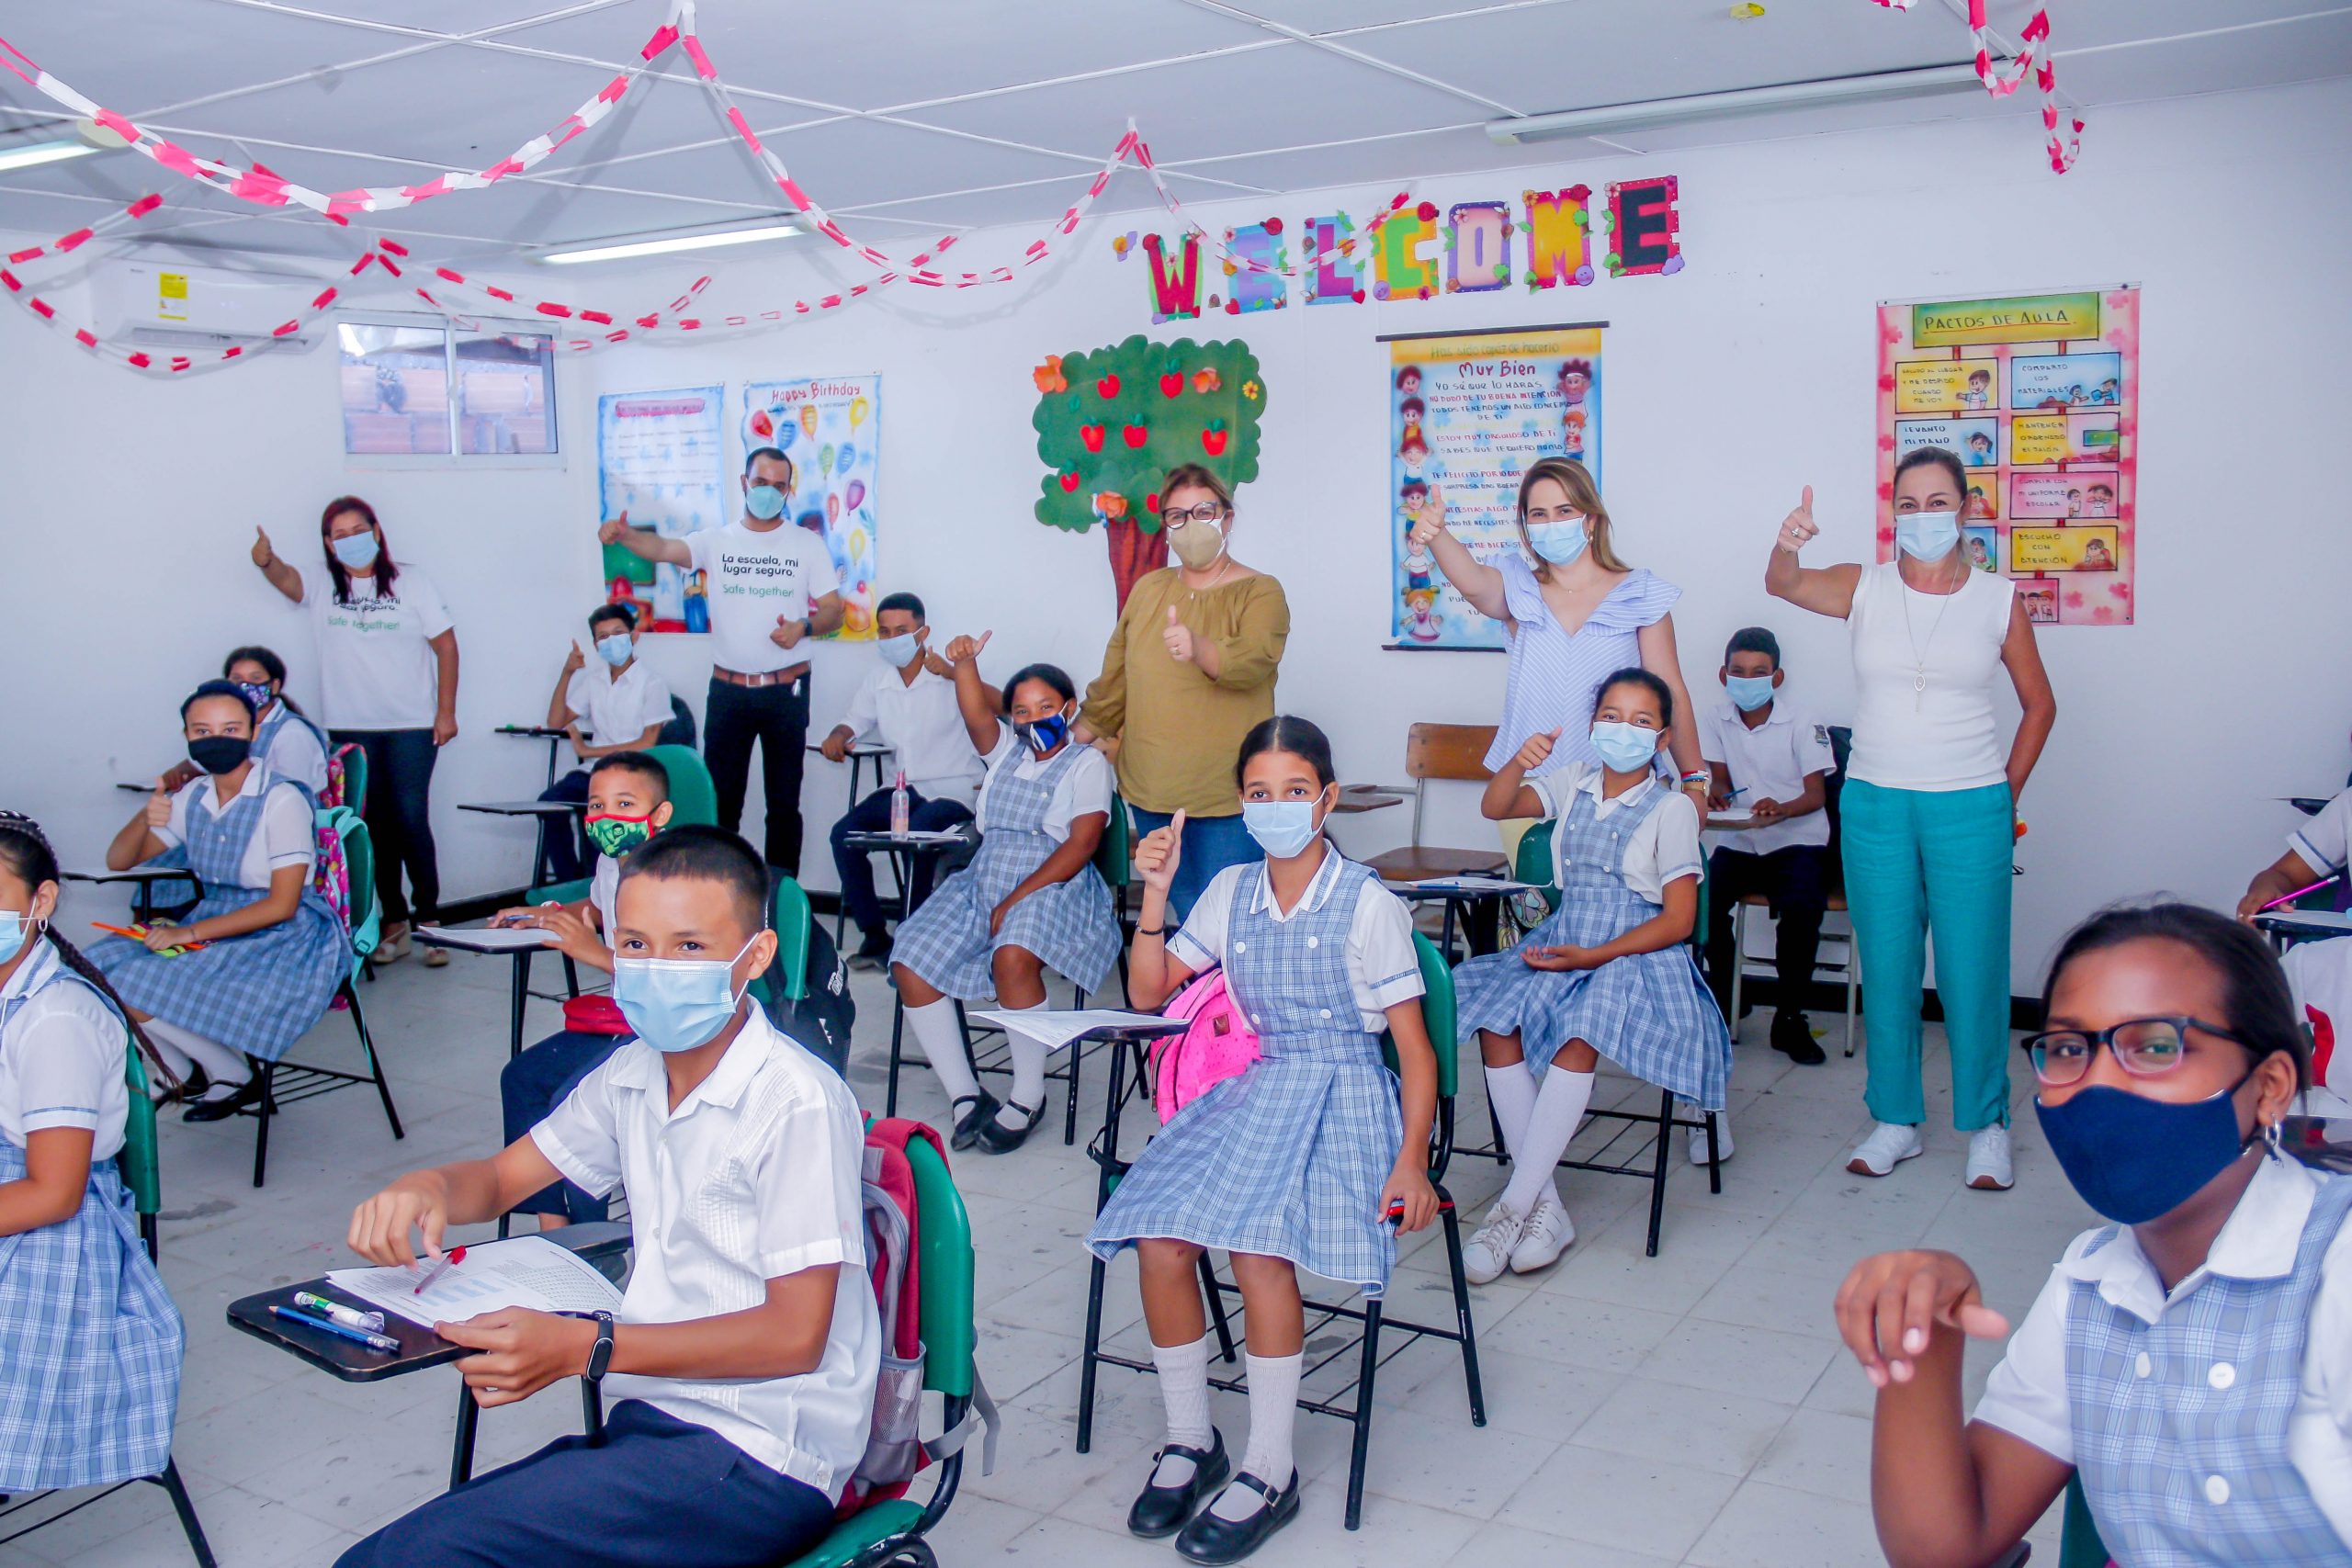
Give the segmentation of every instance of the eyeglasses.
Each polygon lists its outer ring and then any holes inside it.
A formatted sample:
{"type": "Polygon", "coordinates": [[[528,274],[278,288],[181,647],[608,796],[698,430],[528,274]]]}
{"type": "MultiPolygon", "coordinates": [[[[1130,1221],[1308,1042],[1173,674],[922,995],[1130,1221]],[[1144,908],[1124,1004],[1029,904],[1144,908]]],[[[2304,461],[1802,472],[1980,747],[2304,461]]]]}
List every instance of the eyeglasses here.
{"type": "Polygon", "coordinates": [[[1210,502],[1198,503],[1190,508],[1166,508],[1159,513],[1164,528],[1173,529],[1189,523],[1214,524],[1221,519],[1225,510],[1221,502],[1210,502]]]}
{"type": "Polygon", "coordinates": [[[2062,1087],[2080,1080],[2088,1071],[2098,1048],[2105,1045],[2127,1073],[2142,1077],[2160,1076],[2178,1068],[2190,1054],[2187,1034],[2190,1028],[2243,1044],[2243,1038],[2228,1029],[2186,1016],[2165,1016],[2126,1021],[2100,1032],[2054,1031],[2030,1035],[2022,1043],[2039,1082],[2062,1087]]]}

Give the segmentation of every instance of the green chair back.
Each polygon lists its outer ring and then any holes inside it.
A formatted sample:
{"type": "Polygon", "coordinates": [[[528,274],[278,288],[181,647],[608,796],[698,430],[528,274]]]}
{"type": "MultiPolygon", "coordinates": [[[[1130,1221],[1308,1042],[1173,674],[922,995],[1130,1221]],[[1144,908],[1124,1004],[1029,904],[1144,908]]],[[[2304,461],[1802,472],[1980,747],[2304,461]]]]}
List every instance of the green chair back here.
{"type": "Polygon", "coordinates": [[[569,904],[587,899],[592,887],[592,878],[582,877],[560,883],[547,885],[530,889],[526,897],[530,903],[558,902],[569,904]]]}
{"type": "Polygon", "coordinates": [[[1132,828],[1126,806],[1115,789],[1111,796],[1107,824],[1092,862],[1095,868],[1115,897],[1126,887],[1131,877],[1132,828]]]}
{"type": "Polygon", "coordinates": [[[1556,913],[1560,901],[1560,892],[1553,884],[1553,842],[1557,825],[1556,819],[1546,819],[1536,824],[1521,837],[1515,855],[1512,874],[1513,879],[1536,885],[1549,910],[1556,913]]]}
{"type": "Polygon", "coordinates": [[[134,1042],[128,1044],[126,1075],[130,1101],[124,1145],[116,1156],[121,1179],[134,1200],[135,1211],[142,1217],[158,1214],[161,1204],[160,1176],[156,1110],[149,1096],[149,1087],[141,1054],[134,1042]]]}
{"type": "Polygon", "coordinates": [[[378,947],[381,926],[371,832],[356,811],[346,807],[334,825],[344,851],[349,884],[349,915],[355,954],[362,961],[378,947]]]}
{"type": "Polygon", "coordinates": [[[2087,1505],[2079,1474],[2070,1481],[2064,1495],[2064,1507],[2058,1568],[2105,1568],[2110,1557],[2102,1541],[2087,1505]]]}
{"type": "MultiPolygon", "coordinates": [[[[1455,996],[1453,973],[1437,947],[1427,936],[1416,931],[1413,940],[1425,990],[1421,1002],[1426,1029],[1431,1042],[1437,1067],[1437,1091],[1441,1100],[1452,1099],[1458,1089],[1459,1075],[1455,996]]],[[[1384,1059],[1392,1071],[1397,1070],[1398,1063],[1392,1037],[1385,1031],[1381,1038],[1384,1059]]]]}
{"type": "Polygon", "coordinates": [[[715,784],[702,757],[689,747],[658,744],[647,750],[647,754],[660,761],[668,772],[673,825],[717,825],[718,812],[715,784]]]}
{"type": "Polygon", "coordinates": [[[789,1003],[803,1000],[807,997],[808,959],[813,917],[809,898],[800,885],[791,876],[781,876],[772,896],[771,922],[778,936],[777,955],[762,978],[773,1007],[780,1012],[789,1003]]]}
{"type": "Polygon", "coordinates": [[[368,757],[364,749],[354,744],[343,757],[345,774],[345,805],[356,813],[364,812],[368,783],[368,757]]]}
{"type": "Polygon", "coordinates": [[[975,1260],[969,1219],[963,1201],[942,1156],[925,1140],[910,1140],[907,1151],[915,1180],[920,1231],[920,1320],[926,1350],[924,1389],[948,1397],[968,1398],[973,1392],[976,1347],[975,1296],[975,1260]]]}

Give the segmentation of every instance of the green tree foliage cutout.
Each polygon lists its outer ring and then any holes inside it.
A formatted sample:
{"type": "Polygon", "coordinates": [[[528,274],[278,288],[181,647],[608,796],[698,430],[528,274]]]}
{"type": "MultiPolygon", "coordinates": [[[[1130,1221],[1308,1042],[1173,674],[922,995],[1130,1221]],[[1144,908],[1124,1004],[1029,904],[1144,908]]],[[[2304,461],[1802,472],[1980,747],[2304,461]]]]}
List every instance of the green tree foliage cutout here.
{"type": "Polygon", "coordinates": [[[1256,356],[1241,341],[1153,343],[1138,333],[1117,345],[1049,359],[1033,373],[1042,395],[1033,416],[1040,457],[1046,466],[1034,515],[1042,524],[1077,533],[1102,525],[1121,607],[1136,580],[1166,563],[1168,549],[1158,517],[1160,482],[1167,470],[1186,461],[1206,465],[1237,489],[1259,475],[1260,422],[1268,397],[1256,356]]]}

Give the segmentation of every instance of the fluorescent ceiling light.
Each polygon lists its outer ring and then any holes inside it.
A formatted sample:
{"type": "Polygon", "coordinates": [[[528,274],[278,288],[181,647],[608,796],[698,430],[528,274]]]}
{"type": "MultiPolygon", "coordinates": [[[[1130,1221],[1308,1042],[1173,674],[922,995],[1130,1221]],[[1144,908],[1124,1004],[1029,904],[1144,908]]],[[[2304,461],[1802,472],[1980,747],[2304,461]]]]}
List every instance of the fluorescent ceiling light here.
{"type": "Polygon", "coordinates": [[[0,149],[0,173],[11,172],[96,154],[104,150],[77,140],[62,140],[22,144],[0,149]]]}
{"type": "Polygon", "coordinates": [[[669,236],[593,246],[561,249],[539,253],[533,259],[544,264],[565,265],[607,261],[785,239],[807,232],[797,222],[781,222],[749,228],[669,236]]]}
{"type": "Polygon", "coordinates": [[[1640,131],[1681,125],[1828,107],[1925,97],[1983,88],[1972,63],[1960,63],[1717,92],[1491,120],[1484,128],[1492,141],[1502,144],[1640,131]]]}

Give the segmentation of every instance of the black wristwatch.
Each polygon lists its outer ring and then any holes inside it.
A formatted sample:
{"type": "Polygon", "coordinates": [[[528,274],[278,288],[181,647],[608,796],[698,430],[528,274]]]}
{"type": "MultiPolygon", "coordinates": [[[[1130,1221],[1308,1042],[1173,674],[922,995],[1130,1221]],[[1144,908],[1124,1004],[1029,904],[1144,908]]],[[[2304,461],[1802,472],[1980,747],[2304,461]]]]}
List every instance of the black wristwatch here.
{"type": "Polygon", "coordinates": [[[570,1312],[560,1314],[594,1321],[597,1325],[597,1335],[582,1376],[591,1382],[600,1382],[608,1371],[614,1348],[616,1324],[612,1314],[604,1310],[591,1313],[570,1312]]]}

